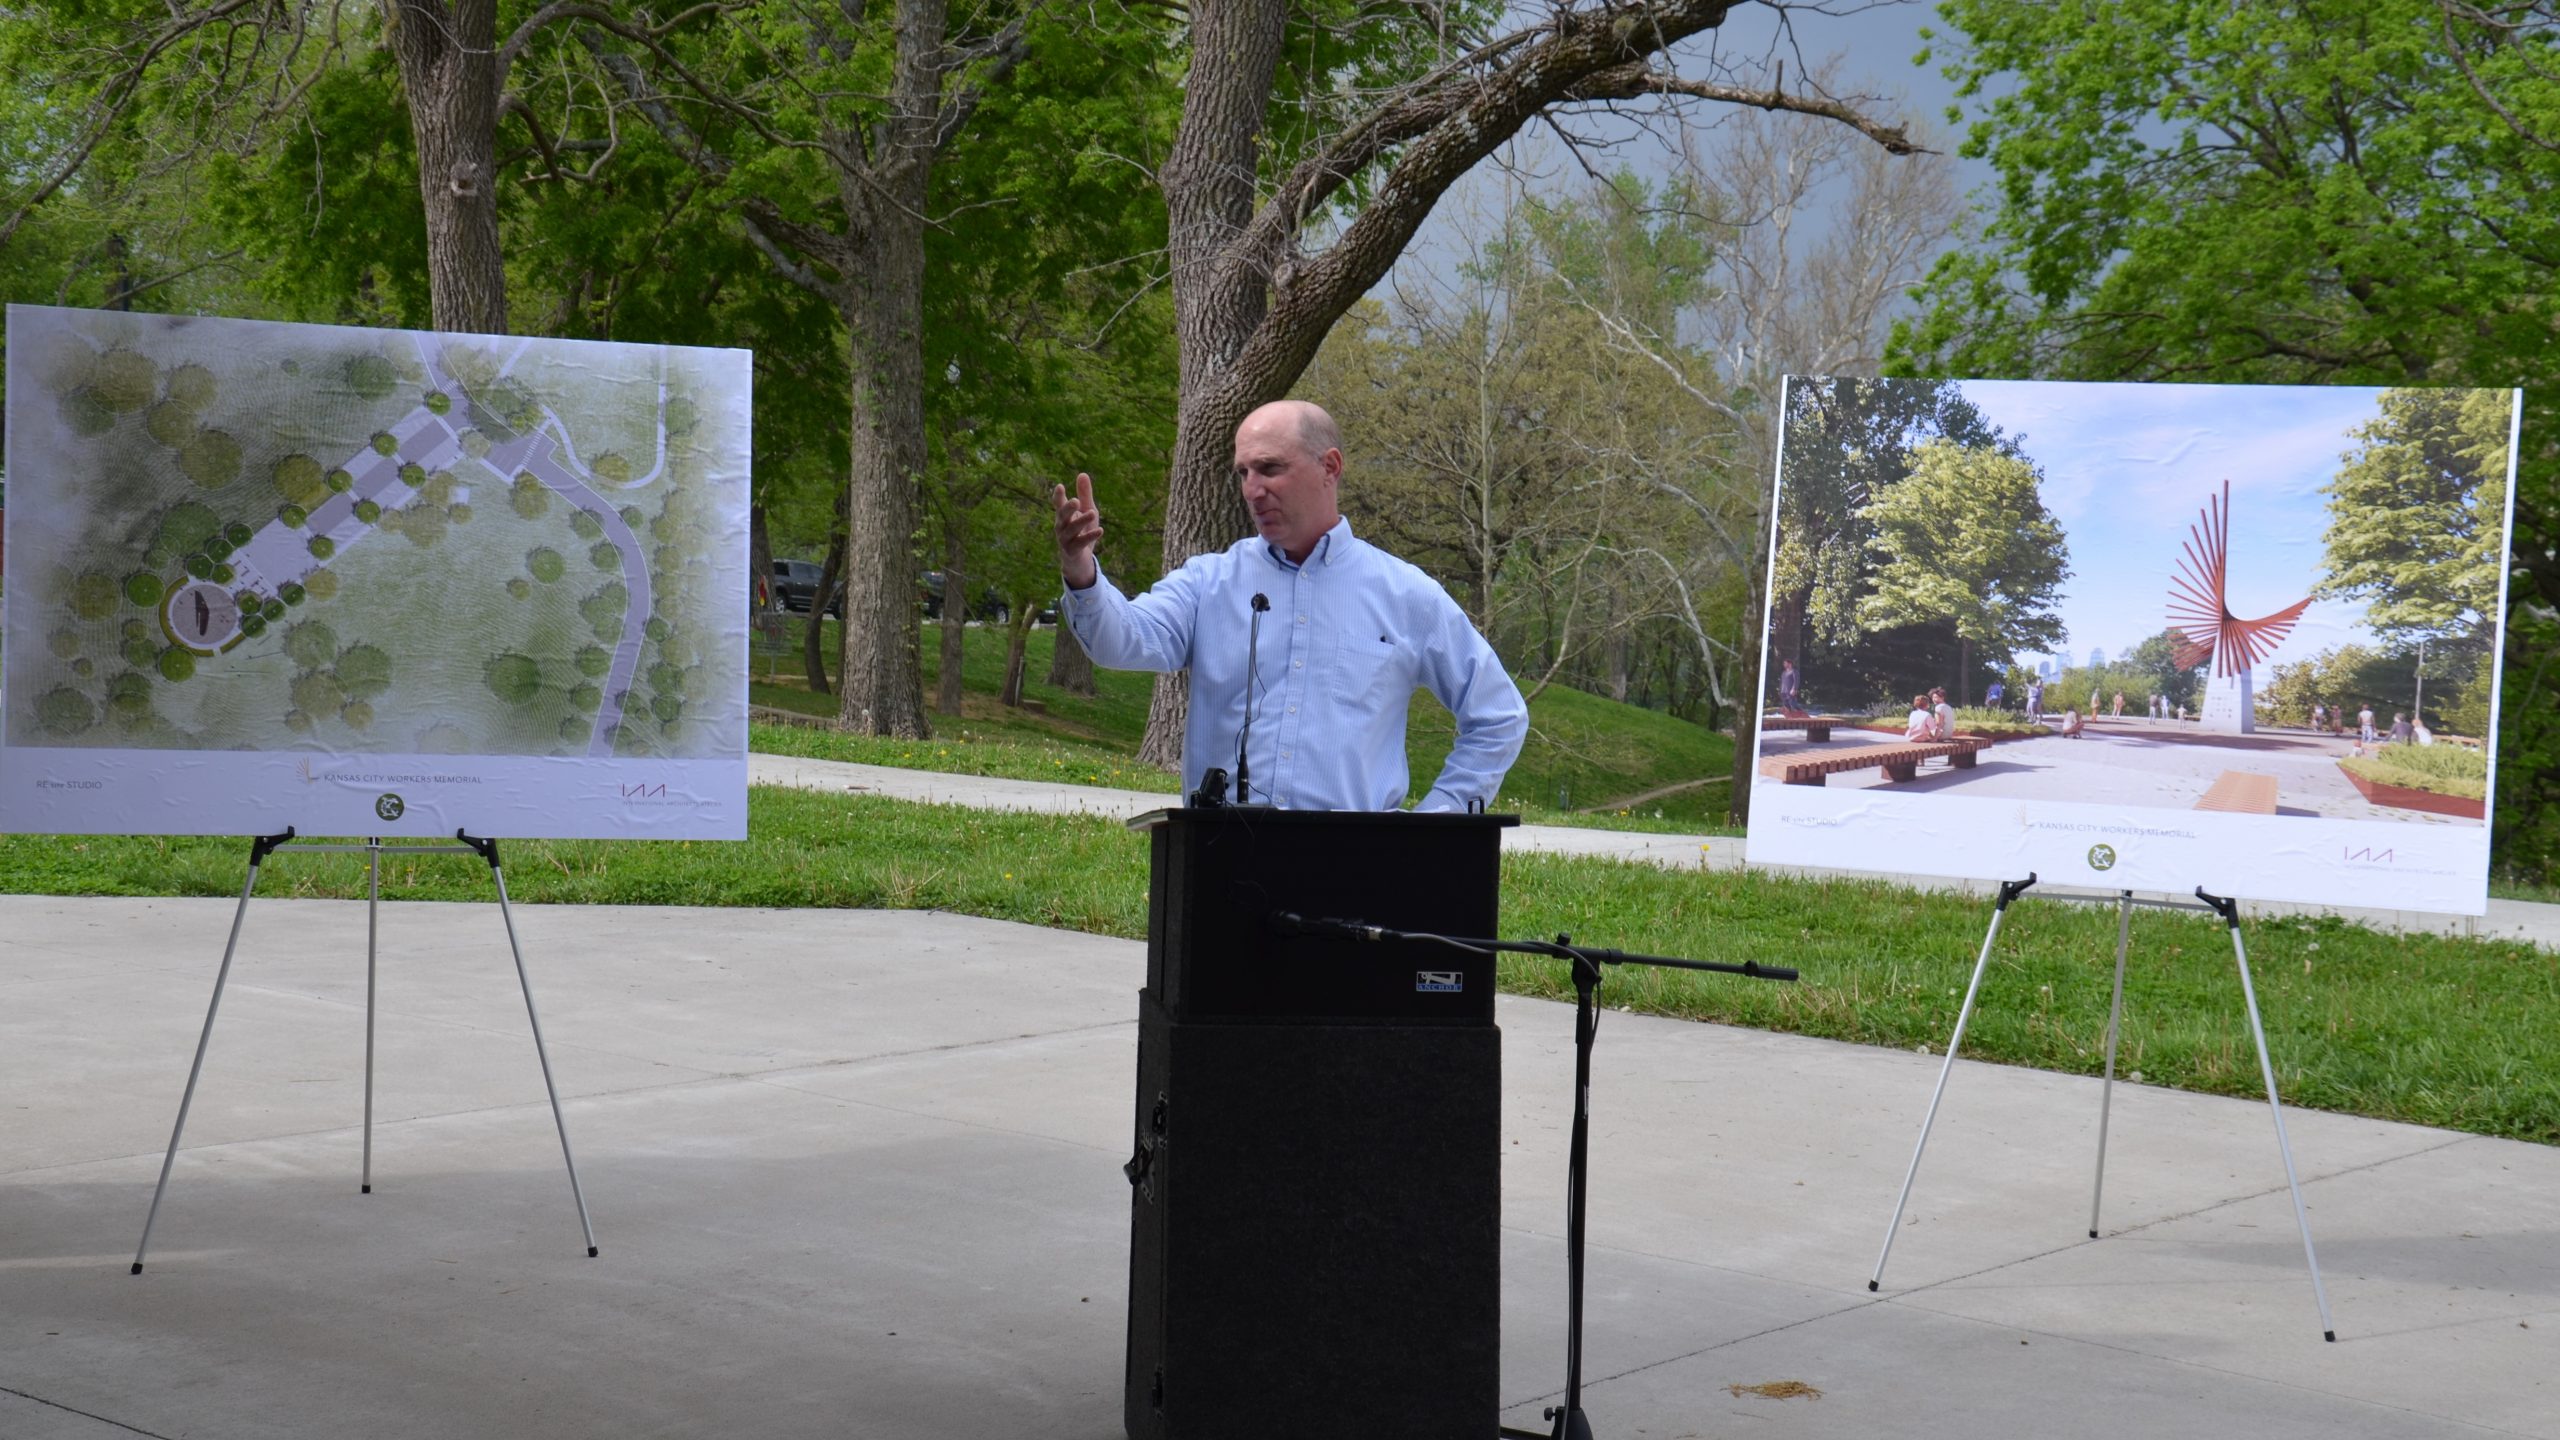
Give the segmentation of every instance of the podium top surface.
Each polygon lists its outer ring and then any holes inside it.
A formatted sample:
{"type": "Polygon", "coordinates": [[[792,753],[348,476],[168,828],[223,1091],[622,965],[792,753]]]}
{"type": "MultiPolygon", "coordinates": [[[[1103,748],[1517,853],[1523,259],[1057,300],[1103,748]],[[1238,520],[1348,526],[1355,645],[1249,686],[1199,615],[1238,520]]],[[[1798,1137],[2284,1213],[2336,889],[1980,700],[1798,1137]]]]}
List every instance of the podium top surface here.
{"type": "Polygon", "coordinates": [[[1517,814],[1390,811],[1291,810],[1255,805],[1202,807],[1182,806],[1161,808],[1138,815],[1125,822],[1130,830],[1144,832],[1181,820],[1198,823],[1309,826],[1338,825],[1364,822],[1420,829],[1489,827],[1506,828],[1521,824],[1517,814]]]}

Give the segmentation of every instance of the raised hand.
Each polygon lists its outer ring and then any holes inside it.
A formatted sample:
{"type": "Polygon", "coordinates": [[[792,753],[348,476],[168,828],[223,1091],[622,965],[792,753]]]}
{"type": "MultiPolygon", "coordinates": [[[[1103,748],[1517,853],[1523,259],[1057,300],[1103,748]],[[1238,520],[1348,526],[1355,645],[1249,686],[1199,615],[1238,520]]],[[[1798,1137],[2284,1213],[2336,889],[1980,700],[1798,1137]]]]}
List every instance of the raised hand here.
{"type": "Polygon", "coordinates": [[[1095,556],[1103,530],[1089,474],[1078,473],[1075,492],[1071,497],[1063,485],[1053,486],[1053,505],[1056,511],[1055,532],[1061,574],[1069,588],[1079,590],[1091,587],[1099,576],[1095,556]]]}

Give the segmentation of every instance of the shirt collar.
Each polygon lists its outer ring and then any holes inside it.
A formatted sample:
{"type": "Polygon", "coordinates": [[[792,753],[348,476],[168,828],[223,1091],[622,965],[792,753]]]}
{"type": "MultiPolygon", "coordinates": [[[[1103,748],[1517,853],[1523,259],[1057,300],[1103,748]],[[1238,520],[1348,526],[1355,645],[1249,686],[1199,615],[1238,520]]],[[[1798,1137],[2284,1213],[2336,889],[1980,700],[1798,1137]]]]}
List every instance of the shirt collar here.
{"type": "MultiPolygon", "coordinates": [[[[1347,517],[1339,517],[1335,525],[1322,535],[1310,553],[1306,565],[1329,566],[1349,553],[1349,545],[1354,537],[1347,517]]],[[[1282,569],[1299,569],[1304,567],[1290,560],[1280,548],[1266,542],[1263,548],[1269,559],[1282,569]]]]}

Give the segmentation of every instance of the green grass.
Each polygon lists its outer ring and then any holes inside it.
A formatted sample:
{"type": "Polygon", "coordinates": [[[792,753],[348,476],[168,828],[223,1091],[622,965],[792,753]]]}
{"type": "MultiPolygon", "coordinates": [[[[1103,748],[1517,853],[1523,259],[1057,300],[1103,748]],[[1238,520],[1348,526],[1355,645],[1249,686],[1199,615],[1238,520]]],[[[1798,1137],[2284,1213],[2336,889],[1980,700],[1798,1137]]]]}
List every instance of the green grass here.
{"type": "MultiPolygon", "coordinates": [[[[1609,1006],[1908,1049],[1944,1045],[1987,918],[1983,899],[1868,882],[1800,880],[1751,872],[1698,872],[1548,855],[1504,859],[1503,933],[1574,936],[1629,951],[1800,966],[1806,978],[1794,986],[1620,966],[1610,969],[1603,998],[1609,1006]]],[[[1145,841],[1112,820],[993,813],[757,788],[746,843],[513,841],[503,849],[512,896],[528,902],[938,909],[1135,939],[1145,931],[1145,841]]],[[[2548,1143],[2560,1134],[2560,955],[2515,943],[2380,934],[2325,920],[2252,922],[2245,933],[2280,1082],[2288,1103],[2548,1143]]],[[[1965,1049],[1972,1058],[2094,1075],[2101,1064],[2114,920],[2107,909],[2027,900],[2012,908],[1965,1049]]],[[[2119,1070],[2158,1084],[2243,1097],[2261,1093],[2226,932],[2204,919],[2147,911],[2137,917],[2119,1070]]],[[[0,836],[0,865],[20,893],[236,896],[247,853],[236,839],[0,836]]],[[[396,899],[486,899],[486,870],[468,857],[387,856],[384,895],[396,899]]],[[[365,892],[361,856],[284,854],[269,862],[262,895],[358,898],[365,892]]],[[[1560,964],[1506,957],[1500,973],[1506,990],[1560,998],[1571,993],[1560,964]]]]}
{"type": "MultiPolygon", "coordinates": [[[[1035,629],[1027,639],[1024,708],[998,706],[1006,638],[998,626],[966,630],[963,717],[932,716],[933,743],[815,734],[783,725],[756,727],[753,748],[818,758],[1024,779],[1055,779],[1172,792],[1177,782],[1135,762],[1152,694],[1152,675],[1098,669],[1096,696],[1078,697],[1046,684],[1055,631],[1035,629]]],[[[1506,779],[1500,807],[1532,822],[1676,833],[1734,834],[1724,819],[1731,763],[1731,738],[1676,718],[1562,687],[1549,687],[1531,702],[1531,737],[1506,779]]],[[[810,693],[801,681],[799,642],[803,617],[787,621],[781,653],[757,652],[751,672],[751,702],[826,720],[836,713],[833,697],[810,693]]],[[[1451,715],[1425,692],[1416,694],[1408,730],[1408,764],[1417,800],[1435,778],[1455,736],[1451,715]]],[[[920,640],[928,706],[940,681],[940,626],[926,623],[920,640]]],[[[832,660],[838,625],[826,620],[822,640],[832,660]]]]}
{"type": "MultiPolygon", "coordinates": [[[[1115,822],[1056,824],[1051,818],[758,787],[749,792],[750,837],[746,842],[510,840],[500,847],[511,899],[527,903],[846,908],[938,909],[1104,934],[1142,934],[1146,883],[1144,841],[1115,822]]],[[[238,896],[247,860],[246,842],[228,837],[77,837],[0,835],[0,870],[15,893],[120,896],[238,896]]],[[[384,856],[382,892],[387,900],[485,900],[492,897],[487,868],[475,856],[384,856]]],[[[263,871],[258,895],[277,898],[362,898],[366,892],[363,855],[294,853],[273,856],[263,871]]]]}
{"type": "Polygon", "coordinates": [[[757,723],[750,726],[751,747],[759,752],[950,773],[1116,787],[1173,794],[1178,787],[1178,776],[1137,762],[1125,752],[1089,743],[1072,742],[1004,727],[983,727],[975,720],[938,727],[934,738],[920,741],[860,736],[800,725],[757,723]]]}

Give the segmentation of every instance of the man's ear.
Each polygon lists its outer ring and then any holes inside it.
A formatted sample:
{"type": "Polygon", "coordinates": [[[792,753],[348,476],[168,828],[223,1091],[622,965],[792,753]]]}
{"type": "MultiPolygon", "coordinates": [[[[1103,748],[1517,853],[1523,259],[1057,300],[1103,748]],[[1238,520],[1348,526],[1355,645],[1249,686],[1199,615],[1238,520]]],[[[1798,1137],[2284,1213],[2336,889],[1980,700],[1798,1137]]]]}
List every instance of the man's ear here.
{"type": "Polygon", "coordinates": [[[1338,482],[1344,466],[1344,458],[1339,448],[1329,448],[1320,458],[1319,462],[1329,481],[1338,482]]]}

